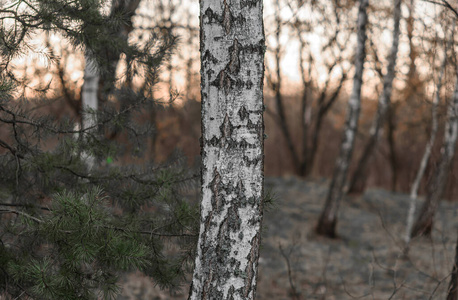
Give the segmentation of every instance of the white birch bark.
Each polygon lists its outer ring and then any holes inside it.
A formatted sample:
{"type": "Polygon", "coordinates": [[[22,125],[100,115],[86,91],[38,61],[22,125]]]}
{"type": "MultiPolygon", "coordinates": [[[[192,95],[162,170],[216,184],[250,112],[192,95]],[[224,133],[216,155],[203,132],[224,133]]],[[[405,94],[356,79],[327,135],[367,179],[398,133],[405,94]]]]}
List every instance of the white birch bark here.
{"type": "MultiPolygon", "coordinates": [[[[438,129],[437,107],[440,101],[440,93],[442,86],[443,77],[445,72],[447,60],[447,49],[451,47],[451,42],[453,39],[453,29],[452,34],[447,45],[444,45],[444,52],[438,79],[436,86],[435,96],[432,103],[431,111],[432,119],[431,128],[431,132],[429,140],[426,146],[424,154],[421,161],[420,166],[418,170],[414,181],[411,188],[409,208],[407,218],[406,226],[406,230],[404,240],[407,246],[410,242],[410,234],[412,229],[416,207],[416,205],[418,194],[418,190],[429,160],[435,141],[438,129]]],[[[453,28],[456,26],[454,24],[453,28]]]]}
{"type": "Polygon", "coordinates": [[[95,63],[92,58],[88,55],[86,55],[85,58],[86,65],[84,71],[84,83],[82,87],[82,107],[83,111],[82,116],[82,129],[87,129],[95,126],[97,122],[95,112],[97,112],[98,106],[98,97],[97,99],[99,77],[97,68],[95,63]]]}
{"type": "Polygon", "coordinates": [[[379,97],[376,115],[371,126],[369,139],[364,149],[363,154],[358,163],[356,170],[350,183],[348,192],[356,191],[361,192],[361,186],[365,186],[366,175],[366,171],[369,160],[377,144],[383,128],[391,101],[392,89],[393,82],[395,75],[395,69],[396,65],[399,41],[400,31],[401,7],[401,0],[394,0],[394,5],[393,16],[394,22],[392,46],[388,58],[387,72],[384,77],[383,90],[381,96],[379,97]]]}
{"type": "Polygon", "coordinates": [[[368,0],[360,0],[358,18],[357,41],[357,45],[355,61],[355,72],[352,92],[349,101],[343,139],[341,145],[339,156],[336,162],[333,178],[331,182],[325,205],[316,228],[316,233],[330,237],[336,237],[336,230],[337,214],[340,202],[343,192],[343,188],[346,180],[349,164],[351,160],[358,123],[360,109],[362,78],[366,51],[365,50],[366,35],[367,13],[368,0]]]}
{"type": "Polygon", "coordinates": [[[201,0],[200,5],[201,43],[202,149],[202,177],[201,222],[195,266],[189,299],[254,299],[255,295],[262,215],[263,182],[263,82],[265,45],[262,14],[262,0],[201,0]]]}
{"type": "MultiPolygon", "coordinates": [[[[81,96],[82,100],[82,109],[81,120],[82,138],[85,139],[87,133],[92,132],[96,130],[97,121],[98,99],[98,88],[99,76],[97,68],[95,63],[90,55],[86,54],[85,57],[84,81],[82,88],[81,96]]],[[[94,166],[95,160],[96,159],[89,154],[83,151],[82,158],[90,169],[94,166]]]]}
{"type": "Polygon", "coordinates": [[[441,155],[439,164],[435,173],[429,184],[427,195],[416,221],[412,228],[411,237],[415,237],[421,235],[430,235],[432,229],[434,217],[436,211],[444,192],[450,170],[450,166],[453,160],[458,134],[458,73],[457,76],[454,93],[452,98],[447,107],[447,118],[444,133],[444,142],[441,151],[441,155]]]}

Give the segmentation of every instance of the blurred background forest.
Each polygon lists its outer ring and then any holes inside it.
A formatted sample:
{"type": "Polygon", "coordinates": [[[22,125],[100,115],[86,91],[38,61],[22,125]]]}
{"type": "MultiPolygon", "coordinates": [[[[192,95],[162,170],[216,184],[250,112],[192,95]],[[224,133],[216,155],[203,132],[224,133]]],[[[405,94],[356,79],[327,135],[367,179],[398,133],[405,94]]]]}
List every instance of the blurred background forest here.
{"type": "MultiPolygon", "coordinates": [[[[267,42],[265,88],[266,115],[265,172],[266,176],[296,175],[314,178],[331,176],[338,151],[353,74],[353,64],[357,7],[353,1],[342,0],[328,1],[294,1],[272,0],[265,3],[265,28],[267,42]]],[[[402,192],[409,192],[431,131],[431,108],[446,40],[446,29],[450,27],[450,19],[443,17],[444,8],[424,1],[403,1],[399,51],[389,116],[374,155],[371,159],[365,184],[369,187],[375,186],[402,192]]],[[[155,131],[148,141],[147,158],[163,162],[175,149],[179,149],[188,159],[189,164],[194,164],[199,154],[200,114],[198,3],[190,0],[180,1],[142,1],[133,18],[133,27],[128,39],[136,43],[162,31],[178,35],[178,47],[162,67],[159,84],[155,87],[154,97],[160,101],[149,111],[145,111],[142,117],[155,123],[155,131]]],[[[13,61],[15,75],[23,79],[23,97],[38,97],[37,91],[46,89],[47,96],[55,100],[52,106],[42,108],[61,119],[81,118],[81,93],[85,65],[83,51],[74,48],[56,33],[34,35],[35,50],[25,51],[13,61]]],[[[377,1],[370,4],[369,13],[367,60],[365,66],[360,124],[350,171],[351,175],[368,139],[370,126],[377,110],[377,101],[383,86],[383,75],[386,71],[386,57],[391,45],[392,19],[392,1],[377,1]]],[[[446,102],[453,92],[454,72],[451,62],[445,73],[443,88],[440,92],[443,100],[438,104],[439,132],[420,190],[421,194],[437,163],[443,134],[446,102]]],[[[455,161],[444,196],[448,199],[455,198],[458,165],[455,161]]],[[[135,76],[130,84],[140,88],[143,83],[141,76],[135,76]]],[[[125,67],[126,56],[121,56],[118,73],[125,67]]],[[[133,159],[125,156],[126,161],[133,159]]]]}
{"type": "MultiPolygon", "coordinates": [[[[187,287],[198,230],[198,185],[201,144],[199,21],[199,4],[197,0],[75,1],[76,13],[66,1],[36,0],[30,2],[42,5],[40,9],[20,7],[25,1],[0,1],[1,37],[0,76],[0,161],[3,171],[0,176],[1,220],[0,266],[8,264],[8,269],[0,269],[0,279],[7,294],[16,296],[31,293],[39,298],[67,299],[58,292],[80,294],[93,290],[116,294],[117,270],[141,270],[162,288],[187,287]],[[33,290],[45,281],[30,268],[42,264],[51,274],[68,276],[69,267],[72,281],[87,284],[72,290],[55,280],[57,294],[48,295],[46,289],[33,290]],[[101,250],[107,235],[113,236],[113,253],[90,253],[71,247],[61,247],[61,237],[65,235],[67,245],[80,245],[81,236],[101,250]],[[90,81],[98,106],[85,107],[83,95],[91,95],[90,81]],[[114,275],[92,281],[80,275],[84,273],[114,275]],[[100,79],[92,74],[90,64],[98,62],[100,79]],[[92,206],[97,207],[99,219],[92,225],[92,206]],[[119,253],[129,258],[133,252],[142,254],[132,260],[119,258],[119,253]],[[101,270],[87,268],[86,261],[95,262],[101,270]],[[79,217],[89,218],[88,227],[81,227],[79,217]],[[51,263],[36,261],[36,257],[50,257],[51,263]],[[64,233],[76,231],[74,240],[64,233]],[[88,13],[94,3],[101,5],[88,13]],[[98,187],[88,193],[88,185],[98,187]],[[54,14],[53,5],[62,10],[54,14]],[[121,261],[113,266],[106,261],[121,261]]],[[[375,278],[379,279],[381,298],[393,296],[403,287],[418,296],[444,294],[450,274],[456,227],[456,203],[441,203],[434,237],[429,241],[414,239],[410,254],[403,246],[400,235],[411,199],[403,194],[410,194],[432,133],[436,136],[424,175],[419,183],[419,194],[424,196],[440,163],[447,121],[457,116],[447,115],[456,85],[456,42],[455,25],[457,1],[446,2],[401,0],[400,34],[392,93],[377,144],[371,138],[388,68],[395,24],[393,0],[370,1],[359,124],[348,179],[350,193],[362,197],[348,197],[342,204],[342,225],[338,241],[315,236],[315,222],[328,189],[323,183],[332,177],[339,151],[354,75],[357,38],[358,0],[264,0],[264,18],[266,49],[264,84],[265,162],[266,187],[272,189],[282,201],[281,209],[266,211],[264,241],[260,262],[260,298],[284,297],[302,299],[294,285],[312,297],[357,298],[349,294],[341,277],[348,277],[355,294],[363,290],[374,297],[375,278]],[[398,274],[411,286],[395,285],[398,274]],[[363,159],[370,146],[375,146],[367,161],[363,159]],[[362,161],[368,166],[356,172],[362,161]]],[[[451,167],[447,181],[444,197],[452,202],[457,198],[458,163],[455,159],[451,167]]],[[[139,290],[151,289],[151,279],[137,274],[126,284],[143,285],[139,290]]],[[[168,300],[171,295],[156,291],[168,300]]],[[[183,289],[177,297],[186,297],[183,289]]]]}

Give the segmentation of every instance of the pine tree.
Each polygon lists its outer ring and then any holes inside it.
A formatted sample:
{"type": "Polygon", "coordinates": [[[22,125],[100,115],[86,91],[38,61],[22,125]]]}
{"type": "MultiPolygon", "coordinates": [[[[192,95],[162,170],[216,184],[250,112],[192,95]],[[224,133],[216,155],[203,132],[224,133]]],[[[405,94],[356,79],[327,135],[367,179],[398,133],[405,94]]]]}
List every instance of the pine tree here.
{"type": "Polygon", "coordinates": [[[27,2],[28,7],[16,2],[1,9],[0,28],[0,164],[0,174],[0,297],[27,297],[33,299],[83,299],[112,298],[119,290],[117,282],[122,271],[141,270],[162,287],[174,288],[180,284],[193,251],[197,229],[197,210],[183,194],[195,177],[177,158],[158,166],[144,161],[143,166],[123,165],[122,156],[141,157],[152,128],[138,124],[135,120],[152,105],[151,92],[157,80],[159,67],[168,57],[176,44],[176,39],[170,36],[154,37],[143,44],[127,44],[118,34],[126,19],[124,14],[103,14],[104,2],[93,0],[35,0],[27,2]],[[48,88],[35,92],[35,99],[28,99],[26,94],[20,94],[26,83],[14,74],[13,59],[28,49],[33,49],[31,37],[36,36],[41,32],[57,33],[90,56],[95,68],[103,78],[110,78],[114,102],[97,111],[86,108],[85,117],[93,120],[79,129],[74,129],[79,120],[58,119],[51,115],[43,113],[43,109],[59,99],[45,99],[48,88]],[[115,76],[107,77],[107,47],[126,54],[135,62],[146,81],[145,89],[130,89],[119,85],[115,76]],[[123,145],[120,140],[111,141],[105,137],[105,132],[119,128],[120,123],[128,140],[123,145]],[[175,254],[169,253],[165,245],[172,243],[182,249],[175,254]],[[84,153],[93,157],[94,165],[89,167],[84,153]],[[128,104],[121,108],[116,105],[121,100],[128,104]]]}

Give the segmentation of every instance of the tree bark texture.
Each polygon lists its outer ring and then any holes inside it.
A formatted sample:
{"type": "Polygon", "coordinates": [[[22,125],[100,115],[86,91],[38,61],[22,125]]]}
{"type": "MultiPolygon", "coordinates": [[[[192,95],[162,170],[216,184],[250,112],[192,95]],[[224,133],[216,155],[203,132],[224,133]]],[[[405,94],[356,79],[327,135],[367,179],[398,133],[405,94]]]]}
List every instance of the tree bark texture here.
{"type": "Polygon", "coordinates": [[[391,102],[392,86],[395,75],[395,69],[399,42],[400,30],[401,8],[401,0],[394,0],[394,19],[393,38],[391,50],[388,59],[387,73],[385,74],[384,79],[383,90],[378,102],[377,112],[371,127],[369,139],[364,148],[363,153],[359,161],[349,186],[348,193],[359,193],[363,192],[367,178],[367,166],[377,144],[386,119],[387,112],[391,102]]]}
{"type": "Polygon", "coordinates": [[[265,41],[263,27],[262,0],[200,0],[201,42],[200,46],[201,58],[202,140],[202,176],[201,221],[195,266],[189,299],[254,299],[256,290],[257,265],[259,254],[263,193],[263,84],[265,41]]]}
{"type": "Polygon", "coordinates": [[[447,112],[447,118],[444,135],[444,142],[441,151],[441,155],[439,164],[428,186],[428,189],[425,201],[415,222],[412,229],[411,238],[423,235],[429,236],[431,233],[433,223],[433,219],[441,198],[443,195],[448,178],[451,164],[453,160],[458,132],[458,76],[457,78],[454,93],[452,99],[448,105],[447,112]]]}
{"type": "Polygon", "coordinates": [[[317,234],[328,236],[332,238],[337,236],[336,233],[337,213],[343,192],[343,188],[346,180],[349,165],[352,156],[359,117],[361,97],[361,92],[363,69],[366,51],[365,50],[366,35],[367,13],[368,0],[360,0],[358,18],[357,41],[357,45],[355,61],[355,72],[352,92],[349,101],[344,133],[339,154],[332,179],[324,208],[318,222],[316,229],[317,234]]]}
{"type": "Polygon", "coordinates": [[[410,192],[410,200],[409,209],[407,217],[406,230],[404,241],[408,245],[410,241],[410,234],[412,229],[416,207],[416,200],[418,196],[418,192],[420,185],[420,183],[423,177],[434,145],[438,129],[437,107],[440,101],[440,92],[442,87],[442,83],[446,67],[447,59],[447,49],[450,48],[454,30],[452,30],[452,36],[447,44],[448,45],[444,45],[444,52],[438,79],[436,86],[436,90],[434,98],[432,103],[431,112],[432,121],[431,126],[431,132],[429,140],[426,146],[424,154],[420,163],[420,166],[418,170],[410,192]]]}
{"type": "Polygon", "coordinates": [[[457,240],[455,258],[455,259],[452,271],[450,283],[448,293],[446,300],[458,300],[458,238],[457,240]]]}

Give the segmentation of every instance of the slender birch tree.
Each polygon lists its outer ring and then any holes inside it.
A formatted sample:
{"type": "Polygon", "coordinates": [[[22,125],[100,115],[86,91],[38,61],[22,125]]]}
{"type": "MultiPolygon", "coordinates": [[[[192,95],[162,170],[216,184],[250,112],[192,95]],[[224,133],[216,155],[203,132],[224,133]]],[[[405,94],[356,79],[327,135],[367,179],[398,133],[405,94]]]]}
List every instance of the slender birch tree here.
{"type": "Polygon", "coordinates": [[[392,86],[395,75],[395,71],[400,33],[401,5],[402,0],[394,0],[394,8],[393,12],[394,18],[394,22],[392,46],[388,58],[387,72],[384,77],[383,90],[378,102],[377,112],[370,130],[370,136],[366,144],[354,174],[350,182],[348,192],[363,192],[367,177],[366,172],[368,163],[376,147],[384,125],[389,106],[391,102],[392,86]]]}
{"type": "Polygon", "coordinates": [[[444,140],[441,151],[441,155],[439,164],[428,186],[428,189],[426,197],[419,214],[412,228],[411,237],[416,237],[422,235],[430,236],[432,228],[434,216],[441,198],[443,195],[448,178],[451,164],[453,160],[458,133],[458,76],[457,76],[454,93],[452,98],[448,105],[447,112],[447,117],[444,134],[444,140]]]}
{"type": "Polygon", "coordinates": [[[98,106],[98,96],[97,98],[99,76],[97,68],[95,63],[90,54],[85,54],[85,61],[86,63],[84,71],[84,82],[81,93],[82,103],[83,112],[81,121],[82,125],[82,129],[90,128],[96,124],[96,115],[92,113],[97,112],[98,106]]]}
{"type": "Polygon", "coordinates": [[[453,38],[453,33],[449,40],[448,44],[444,45],[444,51],[436,86],[436,90],[431,109],[431,132],[429,140],[427,144],[418,170],[410,192],[410,201],[408,214],[407,216],[406,231],[404,239],[406,244],[406,252],[410,241],[410,233],[412,229],[416,207],[416,205],[420,183],[424,175],[435,141],[438,129],[438,125],[437,108],[440,101],[440,93],[447,62],[447,49],[451,47],[451,42],[453,38]]]}
{"type": "MultiPolygon", "coordinates": [[[[84,129],[95,127],[97,123],[97,111],[99,107],[99,94],[100,96],[99,86],[106,86],[111,87],[114,83],[116,75],[116,69],[123,49],[128,49],[128,34],[133,30],[132,19],[135,11],[138,7],[140,0],[113,0],[110,10],[110,14],[113,18],[116,14],[120,14],[123,21],[116,29],[115,35],[118,39],[119,44],[126,47],[107,47],[104,45],[104,57],[100,60],[105,62],[104,68],[97,67],[96,57],[100,53],[92,53],[88,48],[85,55],[84,83],[81,92],[82,105],[81,128],[84,129]]],[[[86,154],[86,161],[91,168],[94,163],[94,159],[86,154]]]]}
{"type": "Polygon", "coordinates": [[[200,5],[201,42],[200,46],[201,58],[202,134],[202,178],[201,221],[195,266],[189,299],[254,299],[255,295],[262,215],[263,183],[263,84],[265,41],[263,27],[262,0],[247,1],[241,0],[201,0],[200,5]]]}
{"type": "MultiPolygon", "coordinates": [[[[110,90],[114,83],[116,76],[116,69],[122,52],[128,50],[128,35],[133,29],[132,21],[135,11],[139,7],[140,0],[113,0],[110,10],[110,14],[113,18],[117,15],[121,15],[121,25],[117,26],[114,34],[119,44],[115,47],[111,47],[103,46],[104,56],[99,53],[88,53],[91,51],[86,51],[85,58],[86,65],[84,71],[84,83],[82,89],[82,102],[83,112],[97,111],[99,105],[99,95],[101,94],[98,87],[103,87],[104,90],[110,90]],[[100,61],[104,62],[103,68],[97,67],[97,55],[100,61]]],[[[83,113],[82,120],[82,128],[86,128],[91,126],[97,122],[94,114],[87,113],[83,113]]]]}
{"type": "Polygon", "coordinates": [[[360,109],[362,78],[366,51],[365,51],[367,15],[368,0],[360,0],[357,28],[357,45],[355,61],[355,72],[352,92],[349,101],[344,133],[341,145],[339,156],[337,159],[332,180],[326,200],[324,208],[317,224],[316,233],[330,237],[337,237],[336,232],[337,214],[343,191],[344,185],[346,180],[349,164],[351,160],[358,123],[360,109]]]}

